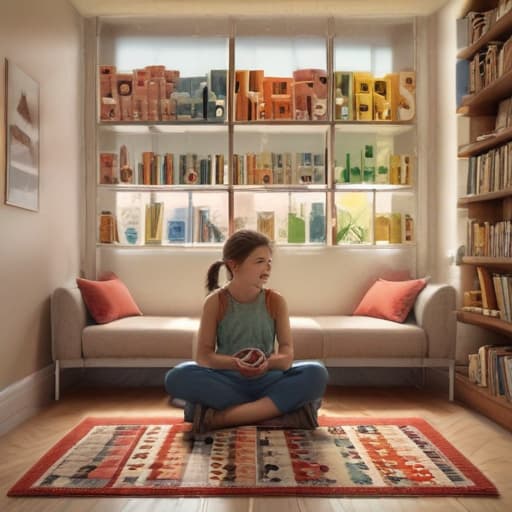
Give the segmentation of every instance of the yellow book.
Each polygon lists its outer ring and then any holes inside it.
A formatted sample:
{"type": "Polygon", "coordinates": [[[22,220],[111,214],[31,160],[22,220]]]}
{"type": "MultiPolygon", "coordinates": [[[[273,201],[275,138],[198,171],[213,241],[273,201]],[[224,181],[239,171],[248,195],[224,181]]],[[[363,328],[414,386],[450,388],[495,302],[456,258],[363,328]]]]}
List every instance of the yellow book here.
{"type": "Polygon", "coordinates": [[[354,94],[368,94],[373,95],[373,87],[374,79],[372,74],[368,72],[354,72],[353,76],[354,94]]]}
{"type": "Polygon", "coordinates": [[[375,243],[390,243],[390,219],[388,214],[379,214],[381,215],[376,215],[375,220],[375,243]]]}
{"type": "Polygon", "coordinates": [[[498,308],[496,294],[493,281],[490,273],[488,269],[481,266],[477,266],[476,268],[480,286],[482,293],[482,304],[484,308],[496,310],[498,308]]]}
{"type": "Polygon", "coordinates": [[[162,240],[163,203],[158,202],[146,205],[145,210],[145,240],[146,244],[161,244],[162,240]]]}
{"type": "Polygon", "coordinates": [[[398,111],[399,89],[399,77],[398,73],[391,73],[386,75],[385,75],[384,79],[388,81],[390,85],[390,92],[389,96],[390,106],[390,121],[398,121],[398,111]]]}
{"type": "Polygon", "coordinates": [[[368,93],[369,94],[355,94],[356,104],[356,119],[363,121],[371,121],[373,118],[373,98],[372,94],[368,93]]]}
{"type": "Polygon", "coordinates": [[[353,79],[355,103],[355,116],[356,120],[373,120],[373,99],[374,79],[372,74],[368,72],[353,72],[353,79]]]}
{"type": "Polygon", "coordinates": [[[390,243],[402,243],[402,215],[399,213],[392,213],[390,217],[390,243]]]}
{"type": "Polygon", "coordinates": [[[376,120],[391,120],[391,80],[386,78],[379,78],[374,80],[373,95],[373,118],[376,120]]]}
{"type": "Polygon", "coordinates": [[[401,181],[401,155],[391,155],[390,160],[390,167],[389,180],[390,184],[400,185],[401,181]]]}

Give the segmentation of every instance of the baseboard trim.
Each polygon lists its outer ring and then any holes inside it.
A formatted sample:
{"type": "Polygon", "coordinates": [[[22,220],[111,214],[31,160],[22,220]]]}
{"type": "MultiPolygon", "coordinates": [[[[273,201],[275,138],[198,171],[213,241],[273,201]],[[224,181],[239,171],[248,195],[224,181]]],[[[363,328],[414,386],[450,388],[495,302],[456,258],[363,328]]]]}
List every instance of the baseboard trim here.
{"type": "Polygon", "coordinates": [[[0,436],[5,434],[27,419],[34,415],[43,407],[51,402],[53,393],[53,365],[48,365],[40,370],[12,384],[0,392],[0,436]]]}

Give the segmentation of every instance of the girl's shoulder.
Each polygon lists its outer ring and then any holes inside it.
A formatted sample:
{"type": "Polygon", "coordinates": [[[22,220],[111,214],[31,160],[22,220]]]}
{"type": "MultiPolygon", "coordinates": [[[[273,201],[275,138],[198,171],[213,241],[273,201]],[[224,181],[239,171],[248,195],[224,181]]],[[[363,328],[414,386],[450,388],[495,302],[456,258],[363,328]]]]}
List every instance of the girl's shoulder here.
{"type": "Polygon", "coordinates": [[[265,302],[267,310],[273,319],[277,318],[278,312],[281,306],[285,301],[284,297],[277,291],[269,288],[264,290],[265,292],[265,302]]]}
{"type": "Polygon", "coordinates": [[[218,323],[223,318],[226,312],[228,305],[228,292],[223,286],[213,291],[206,297],[205,302],[205,307],[211,308],[211,310],[215,311],[215,315],[218,323]]]}

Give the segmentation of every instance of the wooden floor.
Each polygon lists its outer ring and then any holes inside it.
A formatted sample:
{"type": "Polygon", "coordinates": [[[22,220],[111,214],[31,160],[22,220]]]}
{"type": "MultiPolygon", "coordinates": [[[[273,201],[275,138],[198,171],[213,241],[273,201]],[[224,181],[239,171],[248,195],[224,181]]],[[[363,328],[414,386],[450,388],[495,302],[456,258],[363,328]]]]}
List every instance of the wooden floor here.
{"type": "Polygon", "coordinates": [[[7,489],[44,453],[85,416],[94,415],[117,416],[134,415],[174,415],[181,418],[182,411],[169,406],[165,393],[159,389],[90,389],[65,393],[61,401],[53,404],[11,432],[0,438],[0,512],[161,512],[165,511],[196,512],[305,512],[386,511],[459,512],[512,511],[512,434],[456,403],[450,403],[442,396],[435,396],[425,391],[401,388],[387,389],[331,388],[327,391],[321,412],[332,416],[405,417],[417,416],[427,420],[480,469],[498,488],[501,494],[499,498],[353,498],[334,499],[318,498],[238,498],[6,498],[7,489]]]}

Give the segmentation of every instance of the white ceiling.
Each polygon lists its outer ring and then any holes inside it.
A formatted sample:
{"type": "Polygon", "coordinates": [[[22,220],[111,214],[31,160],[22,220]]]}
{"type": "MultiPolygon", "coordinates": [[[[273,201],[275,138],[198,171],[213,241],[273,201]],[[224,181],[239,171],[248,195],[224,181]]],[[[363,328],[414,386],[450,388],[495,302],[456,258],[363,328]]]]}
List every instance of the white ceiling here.
{"type": "Polygon", "coordinates": [[[163,15],[186,16],[224,16],[228,15],[237,16],[249,15],[254,16],[275,15],[298,16],[324,16],[328,15],[343,16],[371,16],[428,15],[453,0],[248,0],[95,0],[68,0],[84,17],[97,16],[151,16],[163,15]]]}

